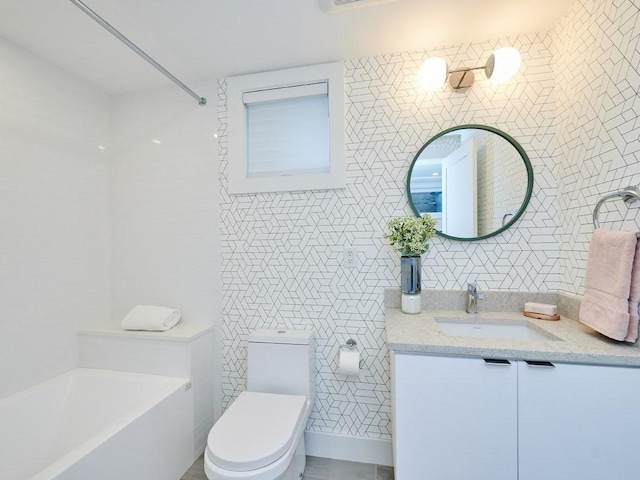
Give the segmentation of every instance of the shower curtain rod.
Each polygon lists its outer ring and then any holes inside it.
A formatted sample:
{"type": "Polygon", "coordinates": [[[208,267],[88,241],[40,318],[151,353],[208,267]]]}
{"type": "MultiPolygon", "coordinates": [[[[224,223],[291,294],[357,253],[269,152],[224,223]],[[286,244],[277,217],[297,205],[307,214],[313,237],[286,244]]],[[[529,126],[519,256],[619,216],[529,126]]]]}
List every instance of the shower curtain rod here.
{"type": "Polygon", "coordinates": [[[206,98],[199,96],[192,90],[163,67],[115,28],[80,0],[69,0],[81,10],[108,31],[141,57],[172,81],[175,84],[198,101],[199,105],[204,106],[207,102],[206,98]]]}

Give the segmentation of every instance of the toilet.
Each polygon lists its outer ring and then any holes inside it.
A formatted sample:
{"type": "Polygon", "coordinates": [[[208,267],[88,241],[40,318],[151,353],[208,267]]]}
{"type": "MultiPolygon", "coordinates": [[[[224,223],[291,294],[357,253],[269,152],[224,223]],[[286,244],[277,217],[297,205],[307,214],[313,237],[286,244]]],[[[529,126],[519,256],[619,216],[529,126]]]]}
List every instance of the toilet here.
{"type": "Polygon", "coordinates": [[[247,390],[241,393],[210,430],[204,457],[205,472],[208,480],[301,480],[305,466],[304,430],[315,398],[315,368],[313,332],[306,330],[257,330],[248,336],[247,390]]]}

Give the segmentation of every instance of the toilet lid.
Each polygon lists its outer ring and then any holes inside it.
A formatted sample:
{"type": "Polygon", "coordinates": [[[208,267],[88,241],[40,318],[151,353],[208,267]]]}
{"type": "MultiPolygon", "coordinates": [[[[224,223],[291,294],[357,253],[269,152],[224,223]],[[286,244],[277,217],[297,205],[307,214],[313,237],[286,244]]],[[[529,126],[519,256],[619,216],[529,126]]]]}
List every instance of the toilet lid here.
{"type": "Polygon", "coordinates": [[[257,469],[274,462],[286,452],[293,442],[297,429],[305,419],[306,396],[276,394],[253,392],[242,392],[211,429],[207,443],[207,454],[211,461],[223,469],[235,471],[245,471],[257,469]]]}

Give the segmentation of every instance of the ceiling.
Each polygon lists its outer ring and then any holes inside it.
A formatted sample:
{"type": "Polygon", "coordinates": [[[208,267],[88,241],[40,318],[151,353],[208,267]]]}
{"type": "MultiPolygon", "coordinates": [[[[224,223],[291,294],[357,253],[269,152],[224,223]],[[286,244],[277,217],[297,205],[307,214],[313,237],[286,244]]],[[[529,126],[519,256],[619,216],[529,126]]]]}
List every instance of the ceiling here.
{"type": "MultiPolygon", "coordinates": [[[[234,75],[387,53],[425,49],[471,41],[480,41],[522,33],[545,31],[552,28],[575,0],[400,0],[329,14],[320,7],[320,0],[82,0],[90,7],[186,84],[234,75]]],[[[20,46],[110,94],[169,85],[169,81],[83,13],[68,0],[0,0],[0,36],[20,46]]]]}

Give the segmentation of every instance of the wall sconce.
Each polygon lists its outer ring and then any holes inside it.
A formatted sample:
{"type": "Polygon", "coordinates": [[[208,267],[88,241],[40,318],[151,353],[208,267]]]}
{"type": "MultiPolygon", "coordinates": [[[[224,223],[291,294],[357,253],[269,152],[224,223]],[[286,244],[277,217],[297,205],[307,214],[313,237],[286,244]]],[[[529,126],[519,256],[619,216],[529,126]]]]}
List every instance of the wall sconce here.
{"type": "Polygon", "coordinates": [[[483,70],[487,78],[495,82],[504,82],[513,77],[519,69],[521,61],[520,52],[514,47],[503,47],[494,51],[490,56],[484,66],[469,68],[462,68],[448,71],[446,59],[439,57],[433,57],[426,60],[418,71],[418,83],[425,91],[433,91],[441,88],[447,80],[452,89],[459,90],[468,88],[473,85],[475,77],[473,70],[483,70]]]}

